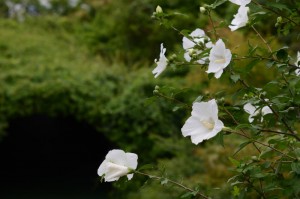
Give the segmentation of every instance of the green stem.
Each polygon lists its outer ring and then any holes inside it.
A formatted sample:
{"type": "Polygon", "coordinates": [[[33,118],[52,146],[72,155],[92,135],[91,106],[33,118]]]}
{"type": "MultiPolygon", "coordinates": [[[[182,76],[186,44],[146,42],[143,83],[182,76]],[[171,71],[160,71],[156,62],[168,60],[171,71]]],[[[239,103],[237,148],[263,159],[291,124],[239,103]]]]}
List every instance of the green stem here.
{"type": "Polygon", "coordinates": [[[216,42],[218,38],[215,26],[211,16],[211,12],[212,11],[208,10],[208,16],[211,24],[213,28],[213,32],[216,42]]]}
{"type": "Polygon", "coordinates": [[[164,98],[177,104],[180,104],[184,106],[188,109],[191,110],[192,108],[192,107],[185,103],[181,101],[174,98],[170,97],[167,96],[162,94],[163,93],[157,92],[153,93],[157,96],[164,98]]]}
{"type": "Polygon", "coordinates": [[[138,171],[134,171],[134,173],[146,176],[152,179],[161,180],[166,180],[171,183],[185,190],[193,193],[197,195],[202,197],[203,198],[208,199],[210,198],[201,193],[196,190],[194,190],[180,183],[165,177],[156,176],[151,174],[149,174],[142,172],[138,171]]]}
{"type": "Polygon", "coordinates": [[[287,17],[276,11],[266,6],[261,4],[254,0],[252,0],[253,3],[257,5],[266,10],[268,10],[278,15],[279,16],[281,16],[294,24],[294,25],[299,26],[300,26],[298,23],[288,17],[287,17]]]}
{"type": "Polygon", "coordinates": [[[253,140],[250,136],[244,134],[233,130],[231,130],[227,132],[233,133],[237,135],[243,136],[244,137],[248,139],[253,141],[254,142],[267,147],[279,153],[284,156],[288,157],[294,160],[296,160],[296,158],[289,155],[275,148],[268,144],[266,144],[257,140],[253,140]]]}

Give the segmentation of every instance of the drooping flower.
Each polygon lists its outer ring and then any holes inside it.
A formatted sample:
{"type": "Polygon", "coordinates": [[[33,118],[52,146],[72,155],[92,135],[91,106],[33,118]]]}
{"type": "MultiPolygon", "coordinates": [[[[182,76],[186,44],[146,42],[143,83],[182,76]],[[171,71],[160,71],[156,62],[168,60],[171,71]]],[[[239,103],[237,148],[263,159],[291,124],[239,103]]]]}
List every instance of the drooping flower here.
{"type": "Polygon", "coordinates": [[[221,131],[224,126],[223,122],[222,121],[218,119],[218,107],[216,102],[215,99],[213,99],[207,102],[195,102],[192,107],[192,110],[191,117],[188,118],[181,130],[184,137],[189,136],[191,136],[192,143],[196,144],[200,143],[204,140],[207,140],[217,135],[217,133],[221,131]]]}
{"type": "Polygon", "coordinates": [[[214,76],[219,79],[223,72],[223,69],[226,68],[229,63],[230,63],[232,55],[229,49],[226,49],[225,46],[224,42],[220,39],[219,39],[210,51],[209,60],[210,61],[209,63],[208,70],[205,72],[210,73],[215,73],[215,75],[214,76]]]}
{"type": "Polygon", "coordinates": [[[165,55],[166,50],[167,49],[163,47],[163,42],[161,45],[160,57],[159,60],[155,59],[155,63],[157,64],[157,67],[151,72],[156,75],[154,76],[155,78],[159,76],[166,68],[168,61],[168,60],[165,55]]]}
{"type": "Polygon", "coordinates": [[[228,0],[231,2],[238,5],[243,6],[244,6],[250,3],[252,1],[250,0],[228,0]]]}
{"type": "MultiPolygon", "coordinates": [[[[206,48],[211,48],[212,46],[212,41],[211,43],[209,37],[207,37],[205,33],[202,29],[196,28],[189,36],[192,38],[190,39],[186,37],[183,37],[183,47],[186,52],[184,53],[184,57],[186,61],[190,62],[191,60],[190,52],[191,50],[197,55],[198,55],[204,50],[196,49],[192,49],[197,45],[201,45],[206,48]]],[[[204,57],[198,60],[196,61],[200,64],[204,64],[207,59],[207,57],[204,57]]]]}
{"type": "MultiPolygon", "coordinates": [[[[298,67],[300,67],[300,64],[297,63],[300,62],[300,53],[298,50],[297,55],[297,59],[295,63],[294,64],[298,67]]],[[[300,69],[296,69],[295,72],[298,77],[300,74],[300,69]]]]}
{"type": "Polygon", "coordinates": [[[248,14],[249,8],[242,5],[238,10],[238,12],[235,16],[234,14],[234,19],[232,21],[230,26],[229,24],[229,29],[230,27],[231,31],[233,31],[237,30],[239,28],[246,26],[246,25],[248,22],[248,14]]]}
{"type": "Polygon", "coordinates": [[[264,115],[272,113],[272,111],[269,106],[264,106],[264,107],[260,109],[257,107],[256,107],[249,103],[248,103],[244,105],[244,110],[249,114],[250,114],[248,119],[251,124],[254,120],[254,117],[258,115],[261,111],[262,118],[261,116],[261,122],[263,121],[263,117],[264,115]]]}
{"type": "Polygon", "coordinates": [[[117,181],[120,177],[127,175],[128,180],[130,180],[133,176],[133,174],[127,174],[129,173],[137,168],[137,161],[138,157],[136,154],[132,153],[126,153],[122,150],[116,149],[109,151],[104,161],[103,161],[98,169],[98,175],[100,176],[104,176],[105,182],[117,181]]]}

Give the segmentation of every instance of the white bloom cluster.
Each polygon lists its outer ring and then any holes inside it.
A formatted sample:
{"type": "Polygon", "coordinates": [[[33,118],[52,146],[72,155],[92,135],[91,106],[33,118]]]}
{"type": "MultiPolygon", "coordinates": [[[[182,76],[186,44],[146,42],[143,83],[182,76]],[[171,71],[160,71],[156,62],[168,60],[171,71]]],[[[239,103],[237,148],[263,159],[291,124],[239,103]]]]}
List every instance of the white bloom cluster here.
{"type": "Polygon", "coordinates": [[[253,116],[254,117],[257,116],[260,112],[262,116],[261,118],[261,122],[263,121],[263,117],[264,115],[272,113],[272,111],[268,106],[264,106],[264,107],[260,109],[258,107],[251,105],[253,104],[248,103],[244,105],[244,110],[249,114],[250,114],[248,119],[251,124],[254,120],[253,116]]]}
{"type": "MultiPolygon", "coordinates": [[[[207,48],[211,48],[213,45],[209,37],[206,36],[205,32],[201,29],[198,28],[195,30],[189,35],[191,39],[187,38],[188,37],[183,37],[183,44],[182,42],[183,47],[186,52],[184,53],[184,57],[186,61],[190,62],[191,60],[192,59],[190,54],[193,54],[198,55],[204,51],[193,47],[197,46],[195,45],[201,46],[207,48]]],[[[196,61],[196,62],[200,64],[204,64],[208,57],[203,57],[196,61]]]]}

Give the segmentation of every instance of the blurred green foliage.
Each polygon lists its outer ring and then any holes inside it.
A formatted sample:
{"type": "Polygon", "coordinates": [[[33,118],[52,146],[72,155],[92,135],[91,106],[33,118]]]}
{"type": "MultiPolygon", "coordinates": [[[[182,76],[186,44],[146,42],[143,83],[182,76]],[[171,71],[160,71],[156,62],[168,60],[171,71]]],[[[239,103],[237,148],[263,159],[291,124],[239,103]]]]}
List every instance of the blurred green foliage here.
{"type": "MultiPolygon", "coordinates": [[[[43,16],[36,18],[28,18],[23,23],[7,19],[0,19],[0,67],[1,71],[0,76],[0,140],[5,135],[5,131],[11,119],[40,114],[44,114],[54,117],[71,116],[78,120],[87,122],[119,147],[125,150],[138,153],[140,157],[139,164],[154,163],[157,159],[160,163],[161,168],[165,166],[169,173],[176,178],[191,177],[190,183],[199,181],[199,177],[193,177],[194,171],[207,172],[201,165],[205,160],[197,158],[197,154],[188,140],[182,139],[180,131],[182,121],[189,110],[180,109],[172,111],[171,105],[163,99],[151,98],[153,90],[156,84],[163,84],[162,80],[154,79],[150,69],[136,65],[129,67],[120,62],[106,62],[100,57],[93,54],[87,46],[83,45],[75,32],[81,27],[80,23],[73,23],[74,19],[56,16],[43,16]]],[[[111,197],[114,198],[122,193],[123,198],[131,196],[137,198],[147,198],[149,194],[135,191],[143,184],[145,179],[137,177],[133,182],[123,184],[119,190],[113,192],[111,197]]],[[[176,192],[181,194],[181,190],[168,194],[159,188],[154,182],[145,189],[157,192],[157,195],[164,194],[164,198],[172,198],[176,192]]],[[[172,81],[165,79],[169,85],[185,86],[185,83],[174,76],[172,81]]],[[[192,96],[203,86],[199,85],[198,89],[185,92],[185,96],[192,96]]],[[[120,186],[117,182],[114,186],[120,186]]],[[[175,95],[180,98],[181,94],[175,95]]]]}
{"type": "MultiPolygon", "coordinates": [[[[90,0],[85,2],[91,5],[91,12],[73,8],[60,9],[68,1],[54,1],[53,12],[39,8],[40,16],[27,16],[23,24],[14,20],[0,19],[0,120],[0,135],[3,136],[10,119],[38,114],[46,114],[52,116],[72,116],[78,120],[87,122],[105,135],[118,146],[124,150],[139,153],[139,164],[152,163],[157,160],[163,173],[171,178],[178,179],[186,179],[184,183],[191,186],[198,182],[201,189],[207,191],[216,188],[214,193],[209,193],[216,198],[230,198],[230,191],[228,187],[220,191],[229,176],[228,168],[231,163],[223,156],[225,150],[214,142],[197,148],[187,139],[183,139],[180,130],[184,118],[190,112],[181,107],[172,108],[170,104],[161,99],[149,99],[155,86],[163,84],[162,80],[153,79],[149,66],[159,54],[159,46],[163,41],[169,52],[177,52],[181,44],[182,36],[170,26],[162,27],[150,17],[158,4],[165,10],[175,13],[172,26],[178,30],[185,29],[205,28],[207,19],[199,14],[199,6],[213,1],[148,0],[138,1],[129,0],[119,1],[115,0],[107,1],[90,0]]],[[[168,77],[173,76],[173,80],[166,79],[168,85],[174,85],[181,88],[193,83],[196,89],[185,92],[182,97],[180,92],[175,96],[191,104],[194,96],[205,95],[207,91],[228,90],[227,84],[214,82],[209,84],[207,78],[193,70],[184,81],[175,77],[186,74],[190,69],[182,67],[182,72],[165,71],[162,76],[168,77]]],[[[162,186],[157,182],[146,182],[143,187],[144,179],[136,176],[130,183],[121,184],[120,191],[112,192],[112,198],[173,198],[184,193],[180,190],[168,191],[168,185],[162,186]]],[[[214,14],[216,18],[230,21],[236,10],[235,5],[224,4],[214,14]]],[[[258,74],[255,79],[250,73],[244,74],[256,84],[263,84],[273,71],[265,68],[258,71],[252,70],[251,74],[258,74]]],[[[276,28],[263,20],[257,24],[267,34],[276,32],[276,28]]],[[[244,37],[237,33],[228,39],[242,45],[247,45],[244,37]]],[[[281,41],[292,44],[296,50],[299,46],[294,40],[298,35],[291,37],[281,36],[281,41]]],[[[0,1],[0,15],[6,17],[7,7],[0,1]]],[[[231,140],[226,143],[230,146],[235,141],[231,140]]],[[[230,90],[227,95],[232,97],[230,90]]],[[[223,115],[224,120],[230,120],[223,115]]],[[[244,114],[244,121],[248,120],[244,114]]],[[[224,31],[224,35],[229,33],[224,31]]]]}

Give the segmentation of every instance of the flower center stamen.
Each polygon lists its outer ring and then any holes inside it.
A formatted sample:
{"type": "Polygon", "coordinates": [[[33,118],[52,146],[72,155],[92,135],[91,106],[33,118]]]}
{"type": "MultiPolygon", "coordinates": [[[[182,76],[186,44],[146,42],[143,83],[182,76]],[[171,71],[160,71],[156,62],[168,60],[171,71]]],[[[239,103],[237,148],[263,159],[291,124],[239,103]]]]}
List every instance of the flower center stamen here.
{"type": "Polygon", "coordinates": [[[208,129],[210,130],[214,129],[214,125],[215,125],[213,121],[208,120],[204,120],[200,122],[204,125],[202,126],[204,126],[208,129]]]}
{"type": "Polygon", "coordinates": [[[225,58],[221,58],[223,59],[217,59],[213,62],[218,63],[225,63],[226,62],[225,58]]]}

